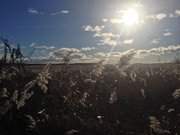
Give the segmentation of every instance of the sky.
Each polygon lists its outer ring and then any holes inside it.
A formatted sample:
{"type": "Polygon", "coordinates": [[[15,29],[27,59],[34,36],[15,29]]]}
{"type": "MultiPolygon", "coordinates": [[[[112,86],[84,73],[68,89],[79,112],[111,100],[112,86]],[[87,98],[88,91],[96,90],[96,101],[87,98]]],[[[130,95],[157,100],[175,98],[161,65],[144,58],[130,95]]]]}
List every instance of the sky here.
{"type": "MultiPolygon", "coordinates": [[[[0,36],[8,39],[14,48],[18,44],[20,44],[24,55],[28,58],[27,61],[32,62],[37,62],[41,63],[48,62],[60,62],[63,56],[70,52],[71,52],[72,62],[93,62],[103,60],[110,62],[117,62],[121,56],[133,54],[132,62],[143,62],[147,63],[156,62],[167,62],[171,61],[176,57],[180,57],[179,53],[180,49],[180,0],[99,0],[0,0],[0,36]]],[[[3,56],[3,43],[0,42],[0,56],[3,56]]]]}

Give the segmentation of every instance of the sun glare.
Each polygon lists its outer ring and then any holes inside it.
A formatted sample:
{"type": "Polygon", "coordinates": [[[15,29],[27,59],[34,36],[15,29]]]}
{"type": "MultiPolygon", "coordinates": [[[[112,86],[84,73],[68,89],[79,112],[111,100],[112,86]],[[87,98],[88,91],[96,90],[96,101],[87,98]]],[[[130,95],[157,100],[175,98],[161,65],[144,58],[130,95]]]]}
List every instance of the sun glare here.
{"type": "Polygon", "coordinates": [[[129,9],[125,11],[124,12],[122,16],[122,23],[128,26],[132,26],[138,24],[139,24],[139,19],[140,21],[139,16],[139,12],[138,14],[137,10],[133,9],[129,9]]]}

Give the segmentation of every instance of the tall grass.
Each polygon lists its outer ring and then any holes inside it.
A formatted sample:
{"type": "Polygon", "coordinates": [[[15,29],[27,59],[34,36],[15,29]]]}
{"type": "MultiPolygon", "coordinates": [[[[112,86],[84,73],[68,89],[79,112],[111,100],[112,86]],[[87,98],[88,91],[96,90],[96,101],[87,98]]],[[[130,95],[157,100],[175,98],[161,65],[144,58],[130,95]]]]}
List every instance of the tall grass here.
{"type": "Polygon", "coordinates": [[[67,68],[63,68],[62,72],[49,72],[50,65],[46,65],[44,69],[38,74],[27,71],[21,71],[15,67],[1,68],[0,75],[0,134],[5,135],[20,134],[24,135],[51,134],[55,135],[57,134],[102,135],[149,135],[166,134],[175,135],[180,134],[180,106],[180,72],[179,67],[174,67],[170,70],[164,66],[164,67],[151,68],[151,66],[144,68],[138,68],[138,66],[117,65],[104,65],[103,62],[96,64],[90,73],[83,71],[71,71],[67,68]]]}

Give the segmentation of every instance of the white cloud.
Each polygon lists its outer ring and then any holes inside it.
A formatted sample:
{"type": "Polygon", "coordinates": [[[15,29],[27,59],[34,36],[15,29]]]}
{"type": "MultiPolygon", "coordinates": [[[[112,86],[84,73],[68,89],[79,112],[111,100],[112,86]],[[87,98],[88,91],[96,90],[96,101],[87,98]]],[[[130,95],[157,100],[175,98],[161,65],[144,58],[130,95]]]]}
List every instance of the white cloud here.
{"type": "Polygon", "coordinates": [[[86,48],[81,48],[82,51],[90,51],[95,50],[95,47],[84,47],[86,48]]]}
{"type": "Polygon", "coordinates": [[[103,45],[116,46],[117,44],[117,42],[120,37],[120,36],[119,34],[115,34],[111,32],[103,32],[104,28],[105,28],[104,25],[98,26],[94,26],[94,27],[90,25],[85,25],[87,26],[83,26],[84,31],[88,32],[92,32],[94,33],[93,37],[95,38],[99,38],[99,43],[96,45],[103,45]]]}
{"type": "Polygon", "coordinates": [[[61,61],[63,58],[63,57],[68,56],[73,64],[73,62],[81,62],[85,60],[85,59],[89,59],[89,55],[88,57],[83,51],[76,48],[62,48],[58,49],[49,53],[49,57],[52,56],[50,57],[56,60],[59,60],[60,63],[61,61]]]}
{"type": "Polygon", "coordinates": [[[34,14],[39,14],[39,11],[36,10],[32,8],[30,8],[29,7],[28,12],[34,14]]]}
{"type": "Polygon", "coordinates": [[[167,32],[163,33],[163,36],[167,36],[165,37],[169,36],[174,35],[170,32],[167,32]]]}
{"type": "Polygon", "coordinates": [[[180,16],[180,10],[175,10],[175,14],[178,16],[180,16]]]}
{"type": "Polygon", "coordinates": [[[160,39],[153,39],[152,42],[152,44],[159,44],[160,43],[160,39]]]}
{"type": "Polygon", "coordinates": [[[180,45],[171,45],[167,47],[160,47],[154,48],[147,50],[137,50],[137,54],[141,54],[152,55],[160,55],[168,53],[172,53],[180,51],[180,45]]]}
{"type": "Polygon", "coordinates": [[[163,13],[159,13],[157,14],[151,15],[147,15],[146,18],[149,19],[155,20],[159,20],[159,21],[164,19],[169,16],[166,15],[168,14],[163,13]]]}
{"type": "Polygon", "coordinates": [[[172,13],[167,14],[163,13],[160,13],[152,15],[147,15],[146,18],[149,19],[155,20],[159,20],[159,21],[164,19],[167,18],[176,18],[180,17],[180,10],[178,9],[177,9],[172,13]]]}
{"type": "Polygon", "coordinates": [[[134,39],[127,39],[129,40],[124,40],[123,43],[126,44],[132,44],[134,41],[134,39]]]}
{"type": "MultiPolygon", "coordinates": [[[[46,12],[43,12],[33,8],[29,8],[27,11],[28,13],[36,15],[44,15],[45,13],[46,12]]],[[[46,13],[48,15],[55,16],[55,15],[64,14],[68,14],[71,12],[68,10],[61,10],[59,11],[50,13],[46,13]]]]}
{"type": "MultiPolygon", "coordinates": [[[[110,56],[109,55],[109,59],[114,60],[112,59],[116,59],[116,60],[120,58],[124,58],[122,57],[128,58],[128,60],[130,60],[134,58],[142,58],[146,56],[146,57],[149,56],[158,56],[168,54],[175,53],[180,51],[180,45],[171,45],[167,47],[160,47],[148,49],[141,49],[139,50],[131,49],[124,52],[112,52],[110,56]]],[[[104,55],[102,54],[101,54],[102,56],[104,55]]]]}
{"type": "MultiPolygon", "coordinates": [[[[109,55],[109,59],[114,59],[118,58],[118,59],[122,57],[128,57],[130,59],[135,58],[139,58],[152,55],[155,56],[163,55],[166,54],[175,53],[180,51],[180,45],[171,45],[167,47],[160,47],[148,49],[138,49],[140,50],[131,49],[124,52],[113,52],[109,55]]],[[[96,52],[93,56],[96,58],[103,59],[108,56],[108,53],[100,52],[96,52]]]]}
{"type": "Polygon", "coordinates": [[[84,57],[85,57],[87,56],[83,53],[77,52],[79,53],[73,53],[69,56],[73,59],[80,59],[84,57]]]}
{"type": "Polygon", "coordinates": [[[52,46],[46,46],[42,45],[37,46],[36,43],[33,43],[29,46],[37,49],[35,54],[34,52],[33,55],[31,57],[31,62],[36,63],[46,63],[48,62],[53,63],[57,63],[62,62],[63,58],[67,56],[69,56],[70,59],[72,63],[81,62],[87,62],[89,61],[94,62],[96,60],[97,62],[97,59],[96,59],[89,54],[90,55],[86,55],[90,52],[87,52],[96,48],[92,47],[88,47],[79,49],[75,48],[58,48],[60,49],[55,48],[52,46]]]}
{"type": "Polygon", "coordinates": [[[115,46],[119,43],[117,41],[110,38],[103,38],[103,40],[102,38],[98,44],[99,45],[104,45],[115,46]]]}
{"type": "Polygon", "coordinates": [[[56,48],[53,46],[43,45],[39,45],[36,43],[32,43],[28,46],[36,49],[39,49],[52,50],[56,48]]]}
{"type": "Polygon", "coordinates": [[[39,49],[41,49],[52,50],[56,48],[54,46],[50,46],[43,45],[39,46],[35,46],[34,48],[39,49]]]}
{"type": "Polygon", "coordinates": [[[115,62],[121,58],[128,58],[128,60],[130,60],[134,58],[143,58],[149,56],[159,56],[167,54],[175,53],[180,51],[180,45],[170,45],[166,47],[160,47],[148,49],[140,49],[138,50],[132,49],[122,52],[114,51],[109,54],[108,52],[93,52],[90,54],[86,53],[86,50],[91,50],[91,48],[82,49],[72,48],[62,48],[54,50],[52,50],[48,53],[47,54],[49,55],[43,55],[33,56],[31,59],[36,62],[50,62],[54,63],[57,62],[61,62],[64,56],[70,52],[70,56],[71,62],[89,62],[89,61],[93,62],[104,59],[109,58],[108,62],[115,62]]]}
{"type": "Polygon", "coordinates": [[[51,13],[49,14],[53,16],[61,14],[69,14],[71,12],[68,10],[63,10],[59,11],[51,13]]]}
{"type": "Polygon", "coordinates": [[[94,26],[88,25],[84,26],[83,27],[84,31],[88,32],[92,32],[94,33],[93,37],[98,38],[100,39],[98,45],[105,45],[116,46],[117,44],[117,40],[120,36],[121,35],[110,33],[112,32],[103,32],[104,28],[105,28],[104,25],[98,26],[97,25],[93,27],[94,26]]]}
{"type": "Polygon", "coordinates": [[[179,11],[178,9],[173,12],[175,13],[170,13],[169,16],[169,18],[176,18],[180,17],[180,9],[179,11]]]}
{"type": "Polygon", "coordinates": [[[69,12],[69,10],[61,10],[61,13],[64,14],[68,14],[69,12]]]}
{"type": "Polygon", "coordinates": [[[109,38],[119,38],[121,36],[118,34],[114,34],[110,32],[103,32],[99,33],[95,33],[94,36],[95,37],[101,37],[106,39],[109,38]]]}
{"type": "Polygon", "coordinates": [[[167,17],[168,16],[164,13],[159,13],[161,14],[157,14],[156,17],[158,20],[161,20],[167,17]]]}
{"type": "Polygon", "coordinates": [[[80,50],[75,48],[62,48],[58,49],[52,52],[53,56],[57,57],[61,57],[67,55],[67,54],[78,53],[80,52],[80,50]]]}
{"type": "Polygon", "coordinates": [[[104,22],[108,22],[108,19],[107,18],[103,18],[102,21],[104,22]]]}
{"type": "Polygon", "coordinates": [[[84,31],[91,32],[99,32],[103,30],[104,28],[104,26],[103,25],[99,26],[98,25],[94,26],[94,27],[90,25],[87,25],[82,27],[84,31]]]}
{"type": "Polygon", "coordinates": [[[27,11],[28,11],[28,13],[33,14],[40,15],[38,14],[42,15],[44,13],[33,8],[29,8],[27,11]]]}
{"type": "Polygon", "coordinates": [[[93,55],[95,58],[103,58],[107,57],[107,54],[103,52],[98,52],[93,55]]]}

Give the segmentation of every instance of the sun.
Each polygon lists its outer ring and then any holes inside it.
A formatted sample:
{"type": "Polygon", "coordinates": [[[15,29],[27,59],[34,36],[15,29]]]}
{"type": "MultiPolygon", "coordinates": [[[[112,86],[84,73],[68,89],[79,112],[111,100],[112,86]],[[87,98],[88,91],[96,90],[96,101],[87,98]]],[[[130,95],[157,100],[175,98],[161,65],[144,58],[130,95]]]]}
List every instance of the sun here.
{"type": "Polygon", "coordinates": [[[133,9],[128,9],[124,11],[122,15],[122,23],[125,25],[129,26],[133,26],[139,24],[140,20],[139,14],[137,10],[133,9]]]}

